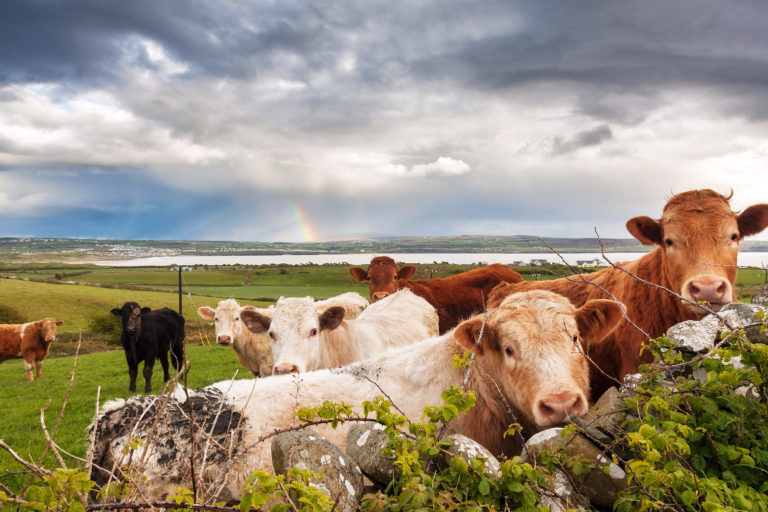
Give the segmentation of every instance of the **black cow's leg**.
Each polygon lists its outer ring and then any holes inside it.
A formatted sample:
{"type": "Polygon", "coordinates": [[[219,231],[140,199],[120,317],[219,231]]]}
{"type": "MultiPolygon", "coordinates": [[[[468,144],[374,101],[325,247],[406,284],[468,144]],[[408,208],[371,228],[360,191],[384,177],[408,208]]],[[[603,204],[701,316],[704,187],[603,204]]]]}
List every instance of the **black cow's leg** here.
{"type": "Polygon", "coordinates": [[[164,382],[167,382],[169,379],[169,370],[168,355],[166,351],[162,351],[159,356],[160,361],[164,374],[164,382]]]}
{"type": "Polygon", "coordinates": [[[145,379],[145,392],[147,393],[151,392],[151,382],[152,374],[153,370],[154,358],[150,357],[144,360],[143,374],[145,379]]]}
{"type": "Polygon", "coordinates": [[[129,360],[128,362],[129,376],[130,381],[129,384],[129,391],[134,392],[136,391],[136,382],[138,371],[138,362],[133,362],[129,360]]]}

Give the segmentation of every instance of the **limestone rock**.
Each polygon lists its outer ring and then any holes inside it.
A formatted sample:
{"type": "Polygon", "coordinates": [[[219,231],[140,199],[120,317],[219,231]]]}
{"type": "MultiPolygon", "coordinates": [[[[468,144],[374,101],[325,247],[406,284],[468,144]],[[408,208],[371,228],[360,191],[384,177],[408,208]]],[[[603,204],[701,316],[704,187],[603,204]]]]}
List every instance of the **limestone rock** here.
{"type": "Polygon", "coordinates": [[[448,463],[451,457],[459,457],[463,459],[468,463],[474,458],[481,457],[485,459],[485,470],[488,476],[497,479],[501,477],[501,465],[497,459],[481,444],[466,436],[459,434],[451,434],[446,439],[452,440],[452,445],[446,449],[451,455],[444,454],[444,462],[448,463]]]}
{"type": "Polygon", "coordinates": [[[396,468],[394,464],[394,457],[382,455],[382,451],[386,448],[389,439],[384,426],[377,423],[357,423],[350,428],[347,435],[346,447],[347,453],[359,466],[364,474],[373,481],[383,486],[388,485],[396,475],[396,468]]]}
{"type": "Polygon", "coordinates": [[[626,472],[606,457],[601,450],[584,437],[578,434],[568,438],[561,437],[562,428],[553,428],[538,433],[530,438],[523,449],[522,458],[524,462],[529,461],[534,462],[540,453],[562,447],[567,457],[582,457],[596,462],[598,466],[585,476],[580,483],[581,487],[579,490],[593,505],[601,507],[612,507],[619,492],[627,487],[628,482],[626,472]],[[607,475],[602,468],[608,468],[607,475]]]}
{"type": "Polygon", "coordinates": [[[671,339],[675,341],[678,350],[686,352],[699,353],[705,353],[712,349],[718,336],[720,329],[720,321],[712,315],[708,315],[700,321],[687,320],[674,325],[668,329],[667,336],[671,339]]]}
{"type": "Polygon", "coordinates": [[[338,500],[337,509],[347,511],[356,510],[362,494],[363,482],[362,474],[357,464],[329,441],[310,429],[277,434],[271,445],[273,465],[276,473],[285,475],[293,466],[324,474],[320,478],[311,480],[311,484],[334,500],[338,500]]]}
{"type": "Polygon", "coordinates": [[[552,494],[542,494],[541,504],[550,508],[550,512],[564,512],[575,509],[580,512],[590,509],[588,500],[583,496],[576,492],[567,475],[563,472],[555,469],[552,473],[553,477],[552,488],[551,487],[552,494]]]}
{"type": "Polygon", "coordinates": [[[614,437],[618,437],[622,434],[622,430],[621,426],[626,417],[626,408],[624,402],[624,397],[616,387],[611,387],[602,395],[594,405],[582,418],[586,422],[587,426],[601,430],[608,433],[614,437]]]}
{"type": "MultiPolygon", "coordinates": [[[[730,303],[723,307],[720,314],[735,328],[740,328],[760,321],[755,316],[756,313],[764,309],[755,304],[735,303],[730,303]]],[[[760,326],[753,326],[745,329],[746,336],[752,343],[759,343],[768,344],[768,332],[760,333],[760,326]]],[[[720,332],[727,329],[727,327],[723,327],[720,332]]]]}
{"type": "Polygon", "coordinates": [[[764,309],[768,309],[768,284],[759,289],[753,296],[751,301],[753,305],[756,305],[764,309]]]}

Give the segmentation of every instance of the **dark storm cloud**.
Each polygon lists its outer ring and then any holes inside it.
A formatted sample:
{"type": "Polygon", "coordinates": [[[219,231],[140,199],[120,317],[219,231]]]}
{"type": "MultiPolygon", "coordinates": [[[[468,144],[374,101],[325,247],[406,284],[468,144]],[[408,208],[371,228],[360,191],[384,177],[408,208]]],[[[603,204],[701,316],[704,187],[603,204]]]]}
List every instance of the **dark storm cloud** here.
{"type": "Polygon", "coordinates": [[[613,138],[612,132],[609,126],[605,125],[601,125],[592,129],[582,131],[569,138],[556,137],[554,140],[552,153],[555,155],[560,155],[574,151],[584,147],[595,146],[613,138]]]}

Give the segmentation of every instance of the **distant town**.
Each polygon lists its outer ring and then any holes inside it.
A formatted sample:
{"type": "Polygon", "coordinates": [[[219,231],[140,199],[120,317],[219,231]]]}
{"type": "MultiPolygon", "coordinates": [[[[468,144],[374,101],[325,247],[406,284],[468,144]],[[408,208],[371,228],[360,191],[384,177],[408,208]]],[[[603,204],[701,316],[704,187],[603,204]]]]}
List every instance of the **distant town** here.
{"type": "MultiPolygon", "coordinates": [[[[61,238],[32,238],[12,237],[0,238],[0,261],[36,261],[42,259],[78,260],[109,259],[127,259],[162,256],[194,255],[199,256],[309,254],[380,253],[538,253],[554,251],[565,253],[587,252],[591,253],[600,252],[601,248],[607,252],[642,252],[650,249],[631,238],[617,239],[577,238],[543,238],[528,236],[461,236],[457,237],[388,237],[294,243],[278,242],[133,240],[116,240],[61,238]]],[[[742,242],[742,251],[768,251],[768,241],[742,242]]],[[[601,266],[603,262],[593,259],[577,262],[582,266],[601,266]]],[[[514,264],[543,265],[545,260],[533,259],[529,261],[520,260],[514,264]]]]}

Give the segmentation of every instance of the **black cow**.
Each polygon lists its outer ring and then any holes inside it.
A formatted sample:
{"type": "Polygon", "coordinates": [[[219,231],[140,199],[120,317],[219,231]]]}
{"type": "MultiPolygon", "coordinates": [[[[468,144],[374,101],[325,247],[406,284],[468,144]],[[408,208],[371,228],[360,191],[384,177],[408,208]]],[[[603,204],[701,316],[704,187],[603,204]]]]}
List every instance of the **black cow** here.
{"type": "Polygon", "coordinates": [[[151,380],[154,362],[156,358],[160,360],[163,369],[165,382],[169,381],[168,352],[170,348],[173,365],[177,372],[183,361],[184,322],[183,316],[168,308],[163,308],[153,311],[149,307],[140,308],[136,302],[126,302],[120,309],[116,308],[111,309],[112,314],[122,317],[122,331],[121,340],[128,364],[130,380],[129,391],[135,391],[139,362],[144,361],[143,373],[145,380],[145,392],[151,392],[151,380]]]}

